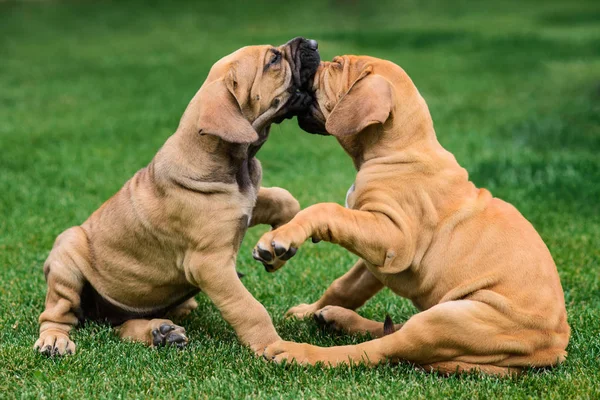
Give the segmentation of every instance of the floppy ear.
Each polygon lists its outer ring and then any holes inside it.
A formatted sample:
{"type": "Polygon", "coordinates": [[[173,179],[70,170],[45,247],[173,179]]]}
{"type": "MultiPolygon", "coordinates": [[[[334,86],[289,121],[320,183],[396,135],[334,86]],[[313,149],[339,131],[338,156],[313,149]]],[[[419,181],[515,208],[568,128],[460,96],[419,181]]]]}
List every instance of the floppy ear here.
{"type": "Polygon", "coordinates": [[[198,123],[199,133],[219,136],[219,137],[228,142],[235,143],[250,143],[255,142],[259,138],[257,133],[248,120],[244,117],[239,103],[225,79],[219,79],[202,88],[199,98],[199,112],[198,123]]]}
{"type": "Polygon", "coordinates": [[[372,124],[379,123],[383,124],[389,117],[392,107],[392,89],[390,83],[384,78],[378,75],[371,74],[371,69],[367,68],[359,77],[336,105],[327,119],[326,126],[327,132],[335,136],[344,136],[353,135],[361,131],[372,124]]]}

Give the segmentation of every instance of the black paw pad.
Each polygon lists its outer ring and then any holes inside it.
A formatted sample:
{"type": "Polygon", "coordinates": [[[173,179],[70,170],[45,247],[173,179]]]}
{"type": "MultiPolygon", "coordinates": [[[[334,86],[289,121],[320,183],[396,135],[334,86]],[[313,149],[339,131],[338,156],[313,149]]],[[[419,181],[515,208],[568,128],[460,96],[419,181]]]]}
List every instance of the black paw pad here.
{"type": "Polygon", "coordinates": [[[260,260],[264,261],[269,262],[273,260],[273,257],[271,253],[265,249],[264,249],[259,246],[257,246],[257,250],[259,259],[260,260]]]}
{"type": "Polygon", "coordinates": [[[167,345],[175,345],[180,348],[185,346],[188,340],[185,334],[185,330],[182,328],[174,325],[168,324],[162,324],[159,328],[152,331],[153,341],[153,345],[156,347],[161,347],[167,345]]]}
{"type": "Polygon", "coordinates": [[[273,241],[272,246],[273,248],[276,256],[279,257],[283,256],[283,255],[289,250],[284,247],[274,242],[273,241]]]}
{"type": "Polygon", "coordinates": [[[296,254],[297,250],[298,249],[294,247],[290,247],[290,249],[282,255],[278,257],[281,259],[279,260],[286,261],[288,260],[296,254]]]}
{"type": "Polygon", "coordinates": [[[186,346],[188,340],[186,336],[180,333],[174,333],[172,334],[167,336],[166,339],[167,345],[174,345],[180,348],[182,348],[186,346]]]}
{"type": "Polygon", "coordinates": [[[162,335],[166,335],[169,332],[175,329],[174,325],[164,324],[159,327],[159,330],[162,335]]]}

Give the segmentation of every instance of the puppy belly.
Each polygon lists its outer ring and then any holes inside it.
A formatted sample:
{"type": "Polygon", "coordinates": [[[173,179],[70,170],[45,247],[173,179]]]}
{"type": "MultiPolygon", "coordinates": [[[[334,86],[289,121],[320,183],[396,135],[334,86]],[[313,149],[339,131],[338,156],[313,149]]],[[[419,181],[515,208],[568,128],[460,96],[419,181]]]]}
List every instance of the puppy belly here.
{"type": "Polygon", "coordinates": [[[179,291],[176,295],[165,299],[164,304],[157,304],[156,308],[152,308],[146,307],[138,309],[120,304],[116,300],[111,300],[101,295],[88,281],[85,285],[81,295],[81,305],[77,313],[78,317],[80,321],[89,320],[101,322],[107,322],[114,326],[119,325],[130,319],[142,318],[147,319],[164,317],[167,313],[197,294],[201,290],[191,286],[188,292],[183,292],[179,291]]]}

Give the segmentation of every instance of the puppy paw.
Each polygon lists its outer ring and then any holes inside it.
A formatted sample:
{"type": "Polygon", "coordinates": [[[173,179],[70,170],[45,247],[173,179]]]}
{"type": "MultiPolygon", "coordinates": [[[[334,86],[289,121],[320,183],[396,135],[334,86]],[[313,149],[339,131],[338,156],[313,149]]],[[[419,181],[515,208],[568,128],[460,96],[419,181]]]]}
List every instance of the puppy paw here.
{"type": "Polygon", "coordinates": [[[337,332],[342,331],[350,332],[356,323],[357,315],[354,311],[338,306],[327,306],[315,312],[313,317],[319,326],[328,330],[337,332]]]}
{"type": "Polygon", "coordinates": [[[285,262],[295,255],[299,246],[307,239],[307,235],[299,224],[289,223],[275,230],[265,233],[261,238],[253,250],[253,258],[263,263],[267,272],[271,272],[275,271],[283,266],[285,262]]]}
{"type": "Polygon", "coordinates": [[[301,304],[291,308],[286,312],[285,317],[288,318],[305,319],[313,316],[319,308],[314,304],[301,304]]]}
{"type": "Polygon", "coordinates": [[[186,346],[188,342],[188,339],[185,333],[185,329],[182,327],[177,325],[166,323],[162,323],[159,327],[152,330],[152,345],[155,347],[169,346],[174,345],[178,347],[178,348],[182,348],[186,346]]]}
{"type": "Polygon", "coordinates": [[[76,349],[75,342],[71,341],[68,334],[62,331],[52,330],[46,330],[40,334],[39,338],[34,345],[34,350],[51,357],[56,356],[60,356],[74,354],[76,349]]]}
{"type": "Polygon", "coordinates": [[[311,346],[309,345],[301,343],[297,343],[280,340],[266,347],[263,353],[263,358],[268,361],[280,364],[285,362],[290,363],[295,362],[299,364],[311,364],[306,349],[311,346]]]}

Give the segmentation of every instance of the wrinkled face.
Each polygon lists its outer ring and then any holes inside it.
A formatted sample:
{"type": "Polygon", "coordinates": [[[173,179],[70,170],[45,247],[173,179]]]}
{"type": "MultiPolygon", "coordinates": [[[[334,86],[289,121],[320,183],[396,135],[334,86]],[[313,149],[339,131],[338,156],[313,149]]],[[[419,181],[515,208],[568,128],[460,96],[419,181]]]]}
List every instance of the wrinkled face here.
{"type": "Polygon", "coordinates": [[[305,110],[312,99],[311,89],[312,85],[312,78],[318,67],[320,62],[316,41],[302,38],[296,38],[278,47],[266,45],[245,47],[220,60],[213,66],[205,83],[199,92],[201,96],[200,129],[209,134],[214,134],[234,143],[251,143],[265,136],[272,122],[278,123],[305,110]],[[253,138],[252,133],[239,117],[250,124],[255,133],[253,138]]]}
{"type": "Polygon", "coordinates": [[[298,121],[301,128],[310,133],[325,135],[329,134],[326,129],[326,122],[331,113],[339,101],[350,88],[353,82],[358,78],[365,63],[360,61],[359,57],[351,56],[337,56],[330,62],[322,62],[319,67],[315,75],[313,82],[313,89],[315,92],[314,101],[302,112],[298,116],[298,121]]]}
{"type": "Polygon", "coordinates": [[[320,62],[320,57],[317,50],[318,46],[317,41],[300,38],[296,38],[277,48],[268,47],[264,58],[262,75],[260,80],[265,92],[274,94],[273,100],[261,98],[259,110],[263,119],[274,118],[274,122],[278,123],[285,119],[289,118],[306,109],[312,100],[312,80],[320,62]]]}
{"type": "Polygon", "coordinates": [[[315,101],[309,105],[305,112],[301,112],[298,117],[300,127],[310,133],[334,135],[343,146],[350,144],[352,137],[368,127],[378,124],[384,124],[391,114],[394,101],[393,86],[385,76],[400,76],[405,73],[393,63],[366,56],[350,56],[346,55],[336,57],[330,62],[322,62],[314,78],[315,101]]]}

